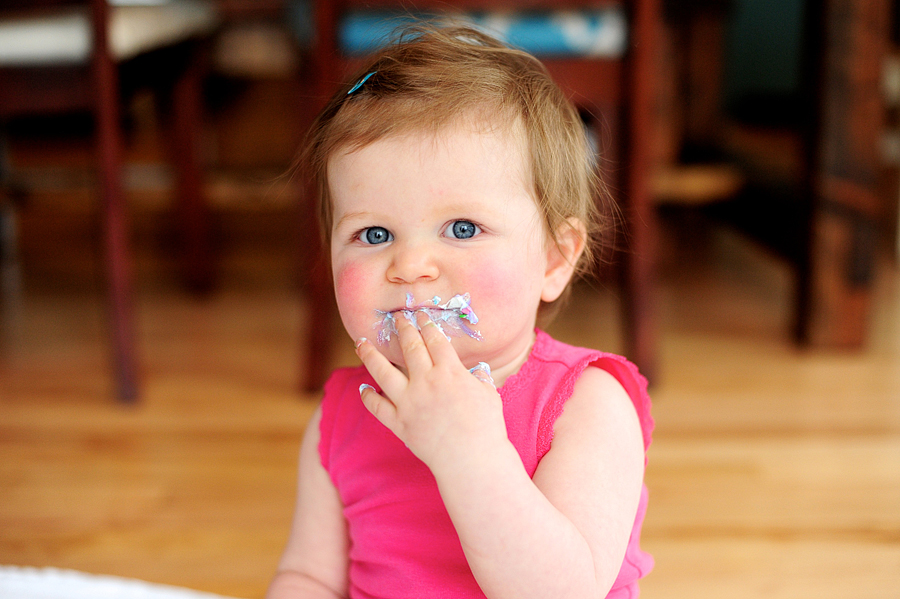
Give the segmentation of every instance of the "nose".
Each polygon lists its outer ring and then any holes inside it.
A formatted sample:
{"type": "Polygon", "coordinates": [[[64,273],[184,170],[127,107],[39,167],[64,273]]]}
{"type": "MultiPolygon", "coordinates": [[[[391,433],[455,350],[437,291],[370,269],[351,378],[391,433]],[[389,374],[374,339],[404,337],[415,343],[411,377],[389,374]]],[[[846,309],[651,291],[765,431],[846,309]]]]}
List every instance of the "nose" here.
{"type": "Polygon", "coordinates": [[[440,271],[432,251],[424,244],[394,243],[394,253],[386,274],[389,281],[395,283],[413,283],[433,280],[438,278],[440,271]]]}

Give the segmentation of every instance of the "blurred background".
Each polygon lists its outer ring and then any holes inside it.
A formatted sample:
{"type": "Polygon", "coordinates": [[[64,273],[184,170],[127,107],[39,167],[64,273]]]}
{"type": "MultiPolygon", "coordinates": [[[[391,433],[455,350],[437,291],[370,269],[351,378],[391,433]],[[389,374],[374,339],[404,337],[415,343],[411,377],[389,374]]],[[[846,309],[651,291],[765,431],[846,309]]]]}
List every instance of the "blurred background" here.
{"type": "MultiPolygon", "coordinates": [[[[355,361],[351,344],[334,316],[303,181],[292,175],[291,164],[312,115],[366,47],[352,36],[393,4],[384,0],[355,3],[377,10],[360,18],[343,3],[284,0],[181,0],[78,2],[0,2],[0,537],[0,565],[61,568],[126,577],[250,599],[263,596],[288,533],[296,481],[296,459],[303,428],[319,399],[318,385],[328,369],[355,361]]],[[[649,374],[657,424],[647,477],[651,498],[643,539],[658,566],[641,585],[645,598],[896,597],[900,582],[900,218],[900,31],[896,2],[885,0],[647,0],[550,3],[464,0],[437,5],[471,12],[485,27],[516,26],[519,16],[554,19],[565,44],[542,49],[552,72],[584,111],[623,218],[621,248],[593,278],[577,283],[573,299],[548,330],[563,341],[625,354],[649,374]]]]}

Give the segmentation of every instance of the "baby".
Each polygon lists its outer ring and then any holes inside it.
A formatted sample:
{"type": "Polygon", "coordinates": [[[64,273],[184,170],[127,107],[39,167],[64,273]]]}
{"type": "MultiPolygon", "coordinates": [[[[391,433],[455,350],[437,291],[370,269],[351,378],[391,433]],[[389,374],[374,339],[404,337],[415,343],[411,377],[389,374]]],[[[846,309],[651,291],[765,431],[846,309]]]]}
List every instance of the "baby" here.
{"type": "Polygon", "coordinates": [[[642,480],[652,426],[645,380],[625,358],[558,342],[536,327],[538,316],[563,296],[598,237],[594,164],[579,116],[537,60],[474,30],[463,28],[418,28],[373,58],[345,89],[335,95],[313,126],[302,162],[317,185],[340,315],[362,365],[335,371],[326,385],[321,406],[309,424],[301,450],[298,497],[291,534],[268,597],[524,598],[635,597],[638,581],[653,565],[638,543],[648,497],[642,480]]]}

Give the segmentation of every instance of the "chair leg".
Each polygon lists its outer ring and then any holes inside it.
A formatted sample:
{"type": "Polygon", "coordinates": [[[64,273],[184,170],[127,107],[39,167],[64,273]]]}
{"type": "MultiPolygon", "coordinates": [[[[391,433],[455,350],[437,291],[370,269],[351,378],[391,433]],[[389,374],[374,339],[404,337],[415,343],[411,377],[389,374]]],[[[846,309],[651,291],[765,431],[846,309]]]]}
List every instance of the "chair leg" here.
{"type": "MultiPolygon", "coordinates": [[[[123,160],[123,142],[120,124],[118,79],[115,65],[107,51],[97,51],[94,58],[95,96],[95,109],[97,125],[97,142],[100,166],[100,179],[103,201],[103,225],[105,236],[105,254],[111,322],[111,331],[118,396],[123,402],[132,402],[138,399],[139,392],[132,298],[131,261],[128,233],[127,213],[121,175],[123,160]]],[[[104,38],[95,42],[102,48],[106,47],[104,38]]],[[[98,35],[105,35],[101,27],[98,35]]]]}
{"type": "Polygon", "coordinates": [[[0,310],[2,314],[0,321],[2,333],[0,337],[0,344],[17,338],[21,325],[22,288],[21,281],[21,269],[18,256],[17,223],[15,208],[12,203],[0,197],[0,310]]]}
{"type": "Polygon", "coordinates": [[[201,49],[194,49],[184,72],[180,74],[172,91],[172,152],[177,171],[177,209],[181,227],[182,275],[188,289],[197,293],[207,293],[212,289],[214,282],[214,271],[210,245],[209,212],[204,196],[202,180],[202,159],[199,142],[202,119],[202,89],[203,60],[201,49]]]}
{"type": "MultiPolygon", "coordinates": [[[[131,402],[137,400],[139,394],[137,373],[130,265],[130,252],[128,246],[126,218],[121,190],[113,190],[108,187],[104,192],[104,223],[106,239],[106,255],[113,342],[118,395],[122,401],[131,402]]],[[[103,170],[112,170],[112,165],[105,165],[103,170]]]]}
{"type": "Polygon", "coordinates": [[[302,391],[313,392],[320,391],[328,376],[334,342],[332,324],[336,311],[333,301],[332,285],[324,255],[320,250],[313,250],[309,259],[311,266],[308,279],[307,296],[307,320],[308,326],[304,360],[300,366],[301,377],[300,386],[302,391]]]}
{"type": "MultiPolygon", "coordinates": [[[[316,238],[312,243],[299,247],[301,282],[306,299],[305,321],[307,329],[303,347],[300,353],[299,375],[299,388],[301,392],[317,392],[322,388],[329,374],[334,343],[332,326],[337,310],[335,304],[327,252],[316,238]]],[[[303,187],[298,219],[299,230],[308,231],[318,231],[318,220],[314,206],[314,187],[308,181],[303,187]]]]}
{"type": "Polygon", "coordinates": [[[12,185],[10,181],[10,162],[5,134],[0,129],[0,309],[2,313],[0,321],[3,338],[0,338],[0,343],[16,337],[20,329],[22,294],[21,271],[18,249],[18,232],[15,199],[12,195],[12,185]]]}
{"type": "MultiPolygon", "coordinates": [[[[327,250],[317,241],[298,249],[303,262],[301,271],[305,277],[306,317],[307,328],[303,349],[300,353],[299,376],[299,387],[302,392],[314,393],[321,390],[330,373],[331,361],[335,342],[332,325],[337,314],[327,250]]],[[[301,130],[305,131],[312,125],[313,117],[324,106],[323,99],[329,97],[334,90],[330,83],[336,68],[333,60],[327,56],[311,55],[306,63],[313,70],[304,74],[316,84],[305,89],[298,102],[308,119],[301,130]]],[[[304,231],[319,231],[319,225],[316,208],[314,185],[307,181],[303,185],[298,222],[304,231]]],[[[316,4],[318,13],[327,14],[334,9],[329,2],[321,2],[316,4]]],[[[319,22],[316,29],[320,32],[332,30],[319,22]]]]}
{"type": "Polygon", "coordinates": [[[653,84],[655,64],[654,52],[660,13],[659,0],[640,0],[632,4],[632,40],[630,49],[627,87],[629,103],[626,111],[625,170],[625,186],[627,197],[627,216],[631,245],[626,265],[625,281],[626,297],[626,341],[627,355],[652,383],[657,377],[657,338],[655,304],[655,257],[657,242],[656,217],[650,185],[651,163],[650,154],[653,120],[653,84]]]}

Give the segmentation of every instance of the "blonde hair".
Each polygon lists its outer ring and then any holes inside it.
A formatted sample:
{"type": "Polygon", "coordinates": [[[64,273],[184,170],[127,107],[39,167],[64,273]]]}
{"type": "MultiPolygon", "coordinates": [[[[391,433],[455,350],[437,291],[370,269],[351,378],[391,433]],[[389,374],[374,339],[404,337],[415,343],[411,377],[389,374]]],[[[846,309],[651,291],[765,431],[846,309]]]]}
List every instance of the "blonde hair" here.
{"type": "Polygon", "coordinates": [[[556,234],[574,218],[586,227],[585,251],[575,269],[580,274],[587,272],[612,225],[601,221],[597,202],[608,200],[596,174],[596,163],[579,115],[539,61],[528,53],[510,48],[490,36],[468,26],[421,24],[405,29],[394,42],[372,57],[347,84],[333,96],[311,127],[299,162],[315,185],[320,219],[326,241],[330,237],[332,210],[327,171],[328,161],[336,152],[358,149],[385,137],[420,131],[435,132],[471,114],[494,116],[504,124],[522,123],[535,197],[550,239],[557,243],[556,234]]]}

